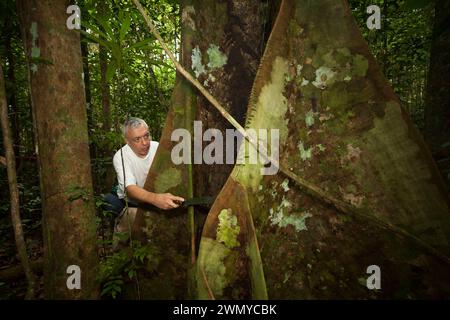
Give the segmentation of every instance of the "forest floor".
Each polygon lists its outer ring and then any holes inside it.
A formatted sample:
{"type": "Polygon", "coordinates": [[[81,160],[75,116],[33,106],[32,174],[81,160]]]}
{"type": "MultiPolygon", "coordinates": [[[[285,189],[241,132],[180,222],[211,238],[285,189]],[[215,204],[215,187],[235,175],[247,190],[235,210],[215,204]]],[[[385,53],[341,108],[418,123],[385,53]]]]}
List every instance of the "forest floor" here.
{"type": "MultiPolygon", "coordinates": [[[[13,229],[9,215],[3,215],[0,219],[0,300],[24,300],[27,288],[27,281],[21,268],[21,264],[17,254],[14,236],[13,229]]],[[[43,288],[44,287],[42,266],[43,256],[43,241],[42,230],[40,222],[40,211],[34,219],[23,219],[24,236],[26,241],[30,263],[38,266],[37,268],[33,268],[38,279],[37,283],[35,299],[39,300],[44,299],[43,288]]],[[[103,220],[103,223],[99,226],[97,236],[99,245],[98,252],[101,259],[110,254],[112,249],[108,239],[112,237],[112,229],[109,221],[103,220]]]]}
{"type": "MultiPolygon", "coordinates": [[[[0,300],[23,300],[25,296],[27,287],[27,282],[23,272],[11,272],[16,274],[3,280],[1,274],[12,274],[8,271],[14,271],[21,267],[16,248],[13,230],[9,216],[3,216],[0,220],[0,300]]],[[[43,251],[42,230],[39,223],[34,223],[30,224],[31,221],[27,220],[23,222],[24,226],[24,230],[28,253],[31,263],[42,261],[43,251]]],[[[43,288],[42,269],[37,272],[38,282],[36,298],[42,299],[43,288]]]]}

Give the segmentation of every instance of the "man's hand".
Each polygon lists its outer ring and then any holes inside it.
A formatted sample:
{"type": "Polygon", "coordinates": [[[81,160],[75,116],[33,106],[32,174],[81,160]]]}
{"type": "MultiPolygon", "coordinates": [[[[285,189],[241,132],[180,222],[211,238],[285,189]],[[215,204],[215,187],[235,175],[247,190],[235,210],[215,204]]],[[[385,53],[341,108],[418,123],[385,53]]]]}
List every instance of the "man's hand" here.
{"type": "Polygon", "coordinates": [[[171,193],[160,194],[147,191],[142,188],[135,185],[129,185],[126,190],[129,197],[139,202],[149,203],[159,208],[164,210],[173,209],[179,207],[184,200],[182,197],[172,195],[171,193]]]}
{"type": "Polygon", "coordinates": [[[170,193],[165,193],[163,194],[155,194],[154,200],[152,201],[154,205],[161,209],[165,210],[172,209],[179,207],[182,202],[185,200],[181,197],[173,195],[170,193]]]}

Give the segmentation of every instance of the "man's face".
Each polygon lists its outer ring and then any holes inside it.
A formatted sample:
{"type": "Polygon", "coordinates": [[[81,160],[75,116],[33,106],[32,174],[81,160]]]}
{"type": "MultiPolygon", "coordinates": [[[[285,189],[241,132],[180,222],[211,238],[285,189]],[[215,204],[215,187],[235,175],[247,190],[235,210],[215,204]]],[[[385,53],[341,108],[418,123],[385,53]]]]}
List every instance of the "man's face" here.
{"type": "Polygon", "coordinates": [[[149,150],[150,142],[151,141],[148,129],[142,125],[136,128],[129,128],[126,136],[126,140],[128,144],[137,156],[144,158],[147,156],[149,150]]]}

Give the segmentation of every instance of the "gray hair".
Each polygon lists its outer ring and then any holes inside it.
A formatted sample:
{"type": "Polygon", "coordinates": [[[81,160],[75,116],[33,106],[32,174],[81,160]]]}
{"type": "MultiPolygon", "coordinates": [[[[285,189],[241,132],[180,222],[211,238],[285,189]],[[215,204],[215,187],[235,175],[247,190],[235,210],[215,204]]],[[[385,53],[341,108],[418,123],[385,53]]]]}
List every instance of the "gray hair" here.
{"type": "Polygon", "coordinates": [[[123,134],[125,138],[129,129],[132,128],[137,128],[141,126],[143,126],[148,129],[148,126],[146,122],[142,119],[134,117],[130,117],[125,123],[123,127],[123,134]]]}

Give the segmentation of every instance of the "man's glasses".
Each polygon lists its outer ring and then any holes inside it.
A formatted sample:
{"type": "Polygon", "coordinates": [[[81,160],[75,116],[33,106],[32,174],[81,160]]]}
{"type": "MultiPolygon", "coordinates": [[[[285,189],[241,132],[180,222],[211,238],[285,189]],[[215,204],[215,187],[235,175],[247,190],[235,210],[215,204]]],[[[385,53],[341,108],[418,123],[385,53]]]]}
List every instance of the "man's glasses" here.
{"type": "Polygon", "coordinates": [[[131,142],[132,141],[135,143],[140,143],[141,141],[145,141],[145,142],[150,140],[150,133],[148,132],[142,136],[138,137],[131,138],[131,142]]]}

